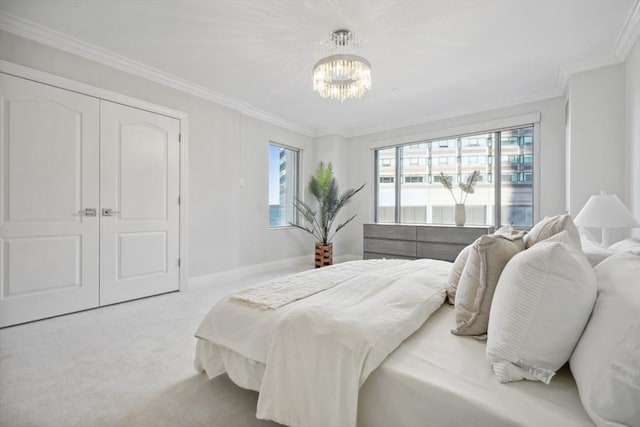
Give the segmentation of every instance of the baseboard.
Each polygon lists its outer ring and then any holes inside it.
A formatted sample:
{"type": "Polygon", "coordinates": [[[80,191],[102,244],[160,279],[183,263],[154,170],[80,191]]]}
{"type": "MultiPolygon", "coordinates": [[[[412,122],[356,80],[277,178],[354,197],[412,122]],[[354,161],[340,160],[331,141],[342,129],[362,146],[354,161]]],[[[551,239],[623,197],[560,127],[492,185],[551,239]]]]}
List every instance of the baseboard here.
{"type": "MultiPolygon", "coordinates": [[[[189,278],[188,282],[189,286],[205,285],[237,279],[253,275],[265,273],[272,271],[289,267],[308,265],[309,269],[313,268],[313,256],[306,256],[294,257],[270,262],[250,265],[231,270],[196,276],[189,278]]],[[[362,259],[362,256],[351,254],[347,254],[334,257],[334,263],[339,263],[362,259]]]]}

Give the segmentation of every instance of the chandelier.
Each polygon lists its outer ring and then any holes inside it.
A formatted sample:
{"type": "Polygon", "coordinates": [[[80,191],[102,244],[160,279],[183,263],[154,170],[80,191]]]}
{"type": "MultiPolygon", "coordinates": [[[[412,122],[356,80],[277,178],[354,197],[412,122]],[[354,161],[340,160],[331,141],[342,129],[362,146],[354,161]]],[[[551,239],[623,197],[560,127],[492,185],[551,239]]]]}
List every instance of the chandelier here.
{"type": "Polygon", "coordinates": [[[317,62],[313,68],[313,88],[322,97],[341,101],[360,98],[371,88],[371,65],[367,60],[356,54],[359,45],[359,41],[354,34],[347,30],[338,30],[332,33],[331,37],[325,44],[331,54],[317,62]]]}

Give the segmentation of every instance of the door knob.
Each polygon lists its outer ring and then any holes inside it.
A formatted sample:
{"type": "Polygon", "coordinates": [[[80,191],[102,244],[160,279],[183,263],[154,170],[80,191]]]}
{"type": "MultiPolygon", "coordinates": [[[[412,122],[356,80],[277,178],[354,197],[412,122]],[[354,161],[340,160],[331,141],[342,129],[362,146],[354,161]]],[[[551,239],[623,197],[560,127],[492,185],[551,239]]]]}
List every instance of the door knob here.
{"type": "Polygon", "coordinates": [[[119,214],[120,212],[118,211],[114,211],[110,208],[103,208],[102,211],[102,216],[107,217],[114,216],[114,214],[119,214]]]}
{"type": "Polygon", "coordinates": [[[79,211],[79,213],[81,216],[94,217],[96,216],[96,209],[94,208],[86,208],[86,209],[79,211]]]}

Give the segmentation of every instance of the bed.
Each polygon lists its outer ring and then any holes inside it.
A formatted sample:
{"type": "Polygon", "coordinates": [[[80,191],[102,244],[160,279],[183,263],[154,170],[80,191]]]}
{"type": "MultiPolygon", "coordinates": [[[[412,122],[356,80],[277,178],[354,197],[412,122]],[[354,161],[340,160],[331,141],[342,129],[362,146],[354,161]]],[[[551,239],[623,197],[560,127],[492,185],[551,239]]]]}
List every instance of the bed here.
{"type": "MultiPolygon", "coordinates": [[[[256,303],[242,302],[243,293],[227,297],[215,305],[203,320],[196,333],[197,341],[195,368],[212,378],[226,372],[238,386],[260,392],[257,416],[293,426],[463,426],[548,426],[639,425],[635,420],[640,389],[635,370],[639,355],[633,343],[625,350],[627,377],[618,376],[615,380],[624,379],[627,387],[619,394],[614,387],[607,387],[603,394],[593,386],[594,382],[604,384],[612,379],[599,377],[580,381],[582,397],[567,362],[557,371],[549,385],[536,381],[499,382],[487,358],[487,341],[471,337],[453,335],[450,330],[456,323],[455,308],[445,302],[445,286],[452,269],[453,263],[431,260],[368,260],[346,263],[271,281],[267,287],[281,288],[271,302],[276,301],[276,309],[261,307],[263,299],[256,303]],[[298,331],[296,327],[321,307],[337,305],[337,316],[341,318],[346,306],[357,305],[347,288],[362,289],[377,277],[390,277],[401,287],[425,294],[428,304],[409,306],[406,301],[401,303],[375,302],[373,311],[384,311],[389,304],[397,311],[412,311],[411,317],[396,320],[392,342],[361,349],[359,341],[344,354],[363,352],[363,358],[353,361],[354,366],[365,373],[360,377],[349,379],[349,370],[341,371],[343,362],[324,362],[340,352],[322,339],[336,334],[325,331],[335,327],[332,321],[321,324],[320,345],[316,346],[317,334],[298,331]],[[326,406],[318,395],[304,393],[315,387],[334,391],[347,408],[326,406]],[[284,302],[280,300],[287,287],[310,278],[312,283],[307,296],[297,295],[284,302]],[[326,377],[334,377],[356,388],[355,401],[334,382],[324,383],[326,377]],[[269,373],[269,362],[280,347],[285,347],[283,365],[269,373]],[[605,411],[589,406],[595,395],[599,403],[613,401],[605,411]],[[291,316],[297,320],[281,332],[277,329],[291,316]],[[618,423],[608,420],[619,415],[633,421],[618,423]],[[270,412],[270,404],[283,406],[285,412],[270,412]],[[272,399],[260,407],[263,393],[272,399]],[[287,336],[293,343],[277,339],[278,334],[287,336]],[[395,330],[398,324],[406,328],[400,333],[395,330]],[[314,370],[323,374],[317,378],[312,375],[314,370]]],[[[576,360],[576,369],[583,377],[593,376],[599,369],[590,358],[586,361],[576,360]]],[[[633,291],[632,303],[621,311],[639,320],[637,291],[633,291]]],[[[633,265],[632,280],[640,275],[640,258],[624,259],[625,266],[633,265]]],[[[640,326],[632,321],[633,329],[625,330],[627,342],[640,326]]],[[[360,314],[342,319],[348,325],[352,325],[360,314]]],[[[368,326],[351,326],[355,335],[368,326]]],[[[354,336],[343,337],[340,332],[338,340],[355,341],[354,336]]],[[[591,352],[590,343],[579,343],[591,352]]],[[[616,334],[608,334],[614,346],[616,334]]],[[[600,336],[591,341],[603,342],[600,336]]],[[[588,326],[584,335],[592,334],[588,326]]],[[[380,287],[391,286],[386,281],[380,287]]],[[[597,302],[592,317],[596,317],[597,302]]]]}

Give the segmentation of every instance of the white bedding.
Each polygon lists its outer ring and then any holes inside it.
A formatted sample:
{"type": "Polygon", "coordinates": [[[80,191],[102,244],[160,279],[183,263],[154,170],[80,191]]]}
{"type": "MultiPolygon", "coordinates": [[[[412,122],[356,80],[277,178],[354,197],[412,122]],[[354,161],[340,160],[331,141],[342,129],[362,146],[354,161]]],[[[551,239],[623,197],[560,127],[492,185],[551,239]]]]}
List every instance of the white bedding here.
{"type": "MultiPolygon", "coordinates": [[[[453,336],[449,331],[455,323],[452,309],[445,305],[439,309],[409,338],[388,357],[371,373],[361,389],[357,407],[358,425],[370,427],[395,425],[412,426],[458,426],[463,425],[486,426],[539,426],[593,426],[580,402],[575,385],[568,369],[562,369],[548,386],[529,382],[501,384],[495,379],[485,355],[485,343],[469,338],[453,336]]],[[[242,387],[259,390],[263,381],[271,332],[281,315],[299,306],[299,300],[277,310],[259,310],[224,300],[207,315],[197,332],[198,340],[195,367],[213,377],[226,371],[232,380],[242,387]]],[[[329,292],[335,292],[339,287],[310,297],[310,302],[329,292]]],[[[447,272],[451,264],[443,263],[447,272]]]]}
{"type": "MultiPolygon", "coordinates": [[[[205,339],[235,351],[250,359],[261,362],[266,362],[270,339],[274,326],[279,319],[298,304],[298,301],[285,305],[276,310],[263,310],[243,304],[232,302],[231,297],[227,297],[216,304],[204,318],[195,334],[199,338],[205,339]]],[[[386,267],[390,268],[411,262],[406,260],[367,260],[349,262],[322,268],[328,270],[337,270],[346,278],[350,278],[367,269],[375,270],[386,267]]],[[[295,275],[299,277],[312,276],[321,270],[311,270],[295,275]]],[[[207,371],[209,375],[217,375],[225,371],[215,373],[207,371]]],[[[316,298],[319,294],[309,297],[309,299],[316,298]]]]}
{"type": "MultiPolygon", "coordinates": [[[[406,340],[372,372],[361,388],[358,403],[358,426],[363,427],[449,427],[470,426],[485,427],[594,426],[581,404],[572,375],[566,366],[558,372],[549,385],[527,381],[502,384],[497,381],[485,356],[486,343],[472,338],[456,337],[449,332],[456,319],[451,306],[443,305],[411,337],[406,340]]],[[[261,383],[265,365],[248,359],[235,352],[200,338],[197,345],[196,367],[199,371],[224,365],[230,377],[239,386],[258,391],[261,383]]]]}
{"type": "Polygon", "coordinates": [[[387,268],[391,266],[406,262],[399,260],[391,260],[378,259],[359,262],[349,262],[333,265],[317,270],[311,270],[275,279],[235,293],[230,297],[230,301],[268,310],[274,310],[296,301],[326,290],[336,286],[356,276],[387,268]]]}
{"type": "Polygon", "coordinates": [[[404,340],[423,324],[428,317],[444,303],[446,282],[450,265],[441,261],[422,259],[370,273],[360,275],[315,297],[302,300],[284,316],[274,329],[258,400],[257,417],[276,421],[292,427],[356,427],[359,388],[370,373],[404,340]]]}

